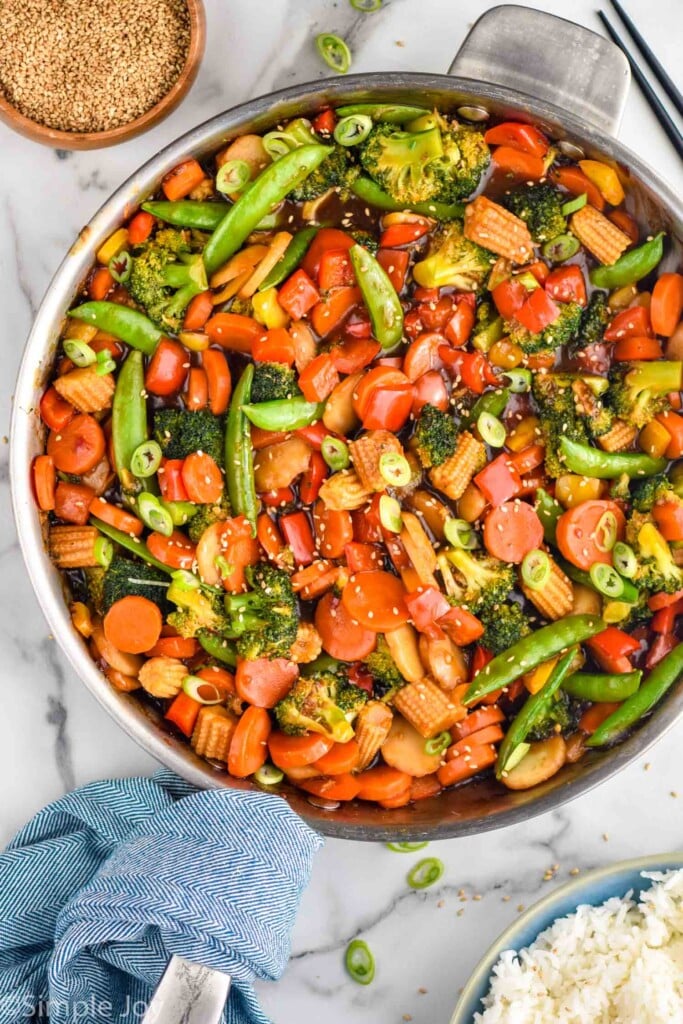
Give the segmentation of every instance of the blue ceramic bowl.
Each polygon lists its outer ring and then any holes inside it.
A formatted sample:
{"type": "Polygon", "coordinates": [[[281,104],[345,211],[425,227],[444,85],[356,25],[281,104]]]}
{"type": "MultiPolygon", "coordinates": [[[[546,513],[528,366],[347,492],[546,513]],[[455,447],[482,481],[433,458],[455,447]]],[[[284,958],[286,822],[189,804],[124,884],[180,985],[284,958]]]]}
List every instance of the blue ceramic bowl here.
{"type": "Polygon", "coordinates": [[[642,871],[653,872],[683,869],[683,854],[674,853],[650,856],[622,862],[592,871],[562,886],[535,904],[506,929],[481,960],[463,990],[450,1024],[472,1024],[475,1012],[482,1010],[481,1001],[488,991],[493,967],[505,950],[518,950],[529,945],[558,918],[573,913],[580,904],[600,905],[612,896],[622,897],[631,889],[637,895],[652,884],[650,880],[641,878],[642,871]]]}

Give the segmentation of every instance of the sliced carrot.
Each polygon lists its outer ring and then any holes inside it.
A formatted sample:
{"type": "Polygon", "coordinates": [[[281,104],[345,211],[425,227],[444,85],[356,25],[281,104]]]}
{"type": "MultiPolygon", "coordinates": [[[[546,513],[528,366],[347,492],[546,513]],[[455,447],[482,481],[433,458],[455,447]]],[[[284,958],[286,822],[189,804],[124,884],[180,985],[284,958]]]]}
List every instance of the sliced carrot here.
{"type": "Polygon", "coordinates": [[[341,558],[344,554],[345,546],[353,541],[353,524],[350,513],[345,510],[333,510],[328,508],[320,498],[314,505],[313,521],[318,549],[324,557],[334,559],[341,558]]]}
{"type": "Polygon", "coordinates": [[[316,606],[315,615],[315,625],[321,637],[324,650],[332,657],[347,661],[361,660],[373,651],[376,645],[376,632],[366,628],[353,618],[342,602],[333,593],[325,593],[316,606]]]}
{"type": "Polygon", "coordinates": [[[430,798],[437,795],[441,790],[441,786],[436,773],[412,780],[410,791],[410,801],[413,802],[430,798]]]}
{"type": "Polygon", "coordinates": [[[412,777],[406,773],[385,765],[379,765],[360,773],[357,777],[360,783],[358,797],[363,800],[378,801],[394,800],[409,790],[412,782],[412,777]]]}
{"type": "Polygon", "coordinates": [[[355,799],[359,794],[361,786],[359,777],[348,774],[340,774],[333,777],[308,779],[299,781],[299,787],[316,796],[333,801],[349,801],[355,799]]]}
{"type": "Polygon", "coordinates": [[[359,759],[359,746],[354,738],[345,743],[337,743],[321,758],[315,762],[315,766],[324,775],[341,775],[352,771],[357,767],[359,759]]]}
{"type": "Polygon", "coordinates": [[[189,369],[187,392],[185,398],[187,408],[193,411],[206,408],[209,403],[209,387],[207,374],[204,369],[197,367],[193,367],[189,369]]]}
{"type": "Polygon", "coordinates": [[[537,514],[531,505],[523,501],[516,500],[503,503],[488,514],[485,520],[483,533],[485,547],[490,554],[508,563],[520,564],[528,552],[540,546],[543,540],[543,527],[537,514]]]}
{"type": "Polygon", "coordinates": [[[147,538],[147,546],[151,555],[171,568],[191,570],[196,558],[196,547],[182,531],[174,531],[169,538],[153,531],[147,538]]]}
{"type": "Polygon", "coordinates": [[[267,513],[261,513],[257,519],[257,539],[263,550],[269,559],[276,562],[280,557],[284,549],[284,542],[276,523],[267,513]]]}
{"type": "Polygon", "coordinates": [[[143,523],[136,516],[122,508],[107,502],[104,498],[93,496],[89,508],[90,514],[96,517],[111,526],[133,536],[140,536],[144,528],[143,523]]]}
{"type": "Polygon", "coordinates": [[[209,684],[216,690],[223,695],[224,699],[231,695],[236,694],[235,676],[223,666],[211,665],[200,669],[195,673],[198,678],[209,684]]]}
{"type": "Polygon", "coordinates": [[[497,756],[495,748],[489,745],[478,745],[470,755],[464,755],[448,761],[438,769],[437,776],[442,786],[447,787],[472,777],[495,763],[497,756]]]}
{"type": "Polygon", "coordinates": [[[145,211],[140,211],[133,216],[128,225],[128,240],[131,245],[140,245],[149,238],[156,222],[155,216],[145,211]]]}
{"type": "Polygon", "coordinates": [[[263,335],[264,329],[257,321],[250,317],[242,314],[226,312],[220,312],[211,317],[205,324],[205,332],[212,343],[216,343],[229,350],[241,352],[250,356],[253,343],[263,335]]]}
{"type": "Polygon", "coordinates": [[[53,459],[48,455],[41,455],[36,457],[33,464],[33,481],[36,498],[39,508],[44,511],[49,511],[55,509],[55,498],[56,474],[53,459]]]}
{"type": "Polygon", "coordinates": [[[189,159],[182,162],[165,175],[162,181],[161,187],[164,194],[169,201],[176,201],[185,197],[204,180],[205,174],[200,164],[194,159],[189,159]]]}
{"type": "Polygon", "coordinates": [[[409,619],[409,614],[404,598],[405,592],[402,582],[391,573],[381,570],[356,574],[351,576],[342,593],[342,602],[349,616],[359,622],[365,629],[380,632],[397,628],[409,619]]]}
{"type": "Polygon", "coordinates": [[[235,778],[245,778],[255,773],[266,762],[268,754],[267,742],[272,729],[270,717],[266,709],[250,706],[244,712],[238,722],[230,744],[228,760],[228,771],[235,778]]]}
{"type": "Polygon", "coordinates": [[[107,641],[120,651],[130,654],[141,654],[153,647],[159,639],[163,623],[161,612],[156,604],[144,597],[134,595],[130,595],[120,599],[113,604],[105,616],[103,622],[104,633],[107,641]]]}
{"type": "Polygon", "coordinates": [[[635,245],[639,240],[639,229],[636,221],[625,210],[617,209],[608,213],[608,219],[627,235],[635,245]]]}
{"type": "Polygon", "coordinates": [[[650,307],[650,315],[653,328],[656,333],[665,337],[671,337],[679,323],[683,309],[683,275],[679,273],[667,273],[661,275],[653,288],[650,307]]]}
{"type": "Polygon", "coordinates": [[[74,416],[76,411],[74,407],[59,394],[53,386],[45,391],[40,401],[40,414],[43,421],[50,430],[58,431],[64,428],[74,416]]]}
{"type": "Polygon", "coordinates": [[[412,787],[405,790],[400,794],[394,798],[378,801],[379,806],[385,809],[397,809],[406,806],[412,802],[412,787]]]}
{"type": "Polygon", "coordinates": [[[209,405],[211,412],[217,416],[226,412],[229,404],[231,393],[231,374],[224,352],[214,349],[207,349],[201,355],[202,365],[207,376],[209,405]]]}
{"type": "Polygon", "coordinates": [[[211,291],[207,290],[198,294],[192,298],[186,309],[183,322],[183,327],[185,331],[201,331],[213,312],[213,300],[211,291]]]}
{"type": "Polygon", "coordinates": [[[88,283],[88,294],[91,299],[97,301],[104,300],[115,285],[114,279],[107,266],[103,266],[97,268],[92,274],[88,283]]]}
{"type": "Polygon", "coordinates": [[[625,520],[623,512],[615,501],[595,499],[584,502],[564,512],[558,519],[556,536],[558,548],[563,556],[579,569],[588,570],[596,562],[611,564],[612,560],[611,550],[605,550],[597,533],[599,523],[607,511],[615,516],[617,528],[617,539],[622,541],[625,530],[625,520]]]}
{"type": "Polygon", "coordinates": [[[592,705],[583,713],[579,721],[579,729],[591,736],[597,729],[621,704],[607,702],[592,705]]]}
{"type": "Polygon", "coordinates": [[[533,180],[539,180],[545,174],[545,162],[543,158],[506,146],[497,146],[492,153],[492,159],[498,170],[516,177],[533,180]]]}
{"type": "Polygon", "coordinates": [[[678,542],[683,541],[683,505],[679,502],[670,502],[658,503],[653,506],[652,513],[653,517],[658,528],[665,540],[678,542]]]}
{"type": "Polygon", "coordinates": [[[269,659],[262,658],[253,660],[239,659],[235,679],[236,690],[240,698],[248,703],[261,708],[272,708],[288,693],[299,674],[298,665],[284,658],[269,659]]]}
{"type": "Polygon", "coordinates": [[[94,417],[88,414],[78,414],[57,431],[51,431],[47,443],[47,454],[52,457],[56,469],[66,473],[80,476],[94,468],[104,455],[106,446],[104,434],[100,425],[94,417]]]}
{"type": "Polygon", "coordinates": [[[315,763],[334,745],[334,741],[327,737],[316,733],[309,733],[304,735],[292,736],[279,731],[274,731],[269,735],[268,746],[271,758],[275,765],[285,771],[294,768],[301,768],[315,763]]]}
{"type": "Polygon", "coordinates": [[[182,690],[174,699],[165,714],[165,719],[173,723],[186,737],[191,737],[202,706],[200,702],[195,700],[182,690]]]}
{"type": "Polygon", "coordinates": [[[476,760],[479,747],[498,742],[503,738],[504,734],[503,730],[499,724],[491,724],[458,741],[449,747],[446,753],[446,760],[450,761],[454,758],[470,756],[476,760]]]}
{"type": "Polygon", "coordinates": [[[613,350],[613,358],[617,361],[648,360],[662,359],[662,344],[657,339],[648,337],[629,337],[617,341],[613,350]]]}
{"type": "Polygon", "coordinates": [[[309,566],[302,568],[292,575],[291,580],[294,591],[299,594],[301,600],[312,600],[324,594],[334,586],[339,576],[340,569],[329,561],[320,559],[314,562],[309,566]]]}
{"type": "Polygon", "coordinates": [[[585,193],[590,204],[600,211],[604,210],[605,201],[599,189],[578,167],[572,166],[553,168],[548,176],[556,183],[563,187],[573,195],[578,196],[585,193]]]}
{"type": "Polygon", "coordinates": [[[187,638],[179,636],[164,636],[162,635],[153,648],[145,652],[146,656],[151,657],[165,656],[182,660],[188,660],[194,657],[200,649],[198,642],[193,638],[187,638]]]}
{"type": "Polygon", "coordinates": [[[483,730],[492,725],[496,725],[504,720],[505,716],[501,709],[496,704],[491,706],[480,708],[470,713],[450,730],[454,742],[464,739],[474,733],[483,730]]]}
{"type": "Polygon", "coordinates": [[[220,469],[214,459],[209,454],[197,452],[189,455],[183,462],[182,477],[188,496],[189,500],[201,504],[209,504],[219,501],[223,492],[223,477],[220,469]]]}

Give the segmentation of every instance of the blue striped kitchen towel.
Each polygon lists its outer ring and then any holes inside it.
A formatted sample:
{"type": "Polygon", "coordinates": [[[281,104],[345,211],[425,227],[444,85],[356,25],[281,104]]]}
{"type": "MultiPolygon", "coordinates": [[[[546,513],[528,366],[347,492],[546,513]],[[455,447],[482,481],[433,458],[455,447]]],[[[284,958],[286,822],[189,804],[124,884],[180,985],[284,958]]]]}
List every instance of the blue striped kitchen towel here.
{"type": "Polygon", "coordinates": [[[50,1019],[51,1024],[137,1024],[172,953],[228,973],[234,979],[224,1018],[225,1024],[268,1024],[252,990],[255,978],[277,980],[287,964],[291,931],[301,895],[309,879],[313,856],[323,842],[279,797],[231,790],[199,792],[166,771],[152,777],[96,782],[73,792],[39,812],[0,855],[0,1024],[50,1019]]]}

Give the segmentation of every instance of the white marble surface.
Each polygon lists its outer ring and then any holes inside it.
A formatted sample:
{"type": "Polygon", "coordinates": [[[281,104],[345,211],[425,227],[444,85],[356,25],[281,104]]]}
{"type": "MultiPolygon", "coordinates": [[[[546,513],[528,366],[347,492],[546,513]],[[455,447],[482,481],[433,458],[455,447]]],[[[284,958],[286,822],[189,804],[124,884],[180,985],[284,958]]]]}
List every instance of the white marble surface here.
{"type": "MultiPolygon", "coordinates": [[[[497,934],[519,911],[568,876],[569,871],[626,857],[683,848],[682,723],[658,744],[643,761],[576,803],[519,827],[477,838],[432,844],[431,852],[445,860],[443,883],[420,895],[407,888],[404,876],[416,857],[393,855],[383,847],[330,841],[318,858],[295,931],[292,962],[279,986],[261,986],[264,1005],[279,1024],[325,1020],[327,1024],[391,1024],[412,1018],[418,1024],[445,1024],[467,973],[497,934]],[[341,955],[348,941],[361,934],[377,955],[377,979],[369,989],[356,986],[345,977],[341,955]]],[[[211,114],[271,89],[324,76],[312,44],[315,32],[332,29],[345,34],[354,52],[354,70],[445,71],[472,21],[491,4],[481,0],[386,0],[379,14],[359,15],[343,0],[206,0],[209,42],[201,74],[185,103],[164,123],[143,137],[114,149],[91,153],[57,153],[18,137],[0,124],[0,294],[2,298],[0,434],[7,431],[12,384],[30,322],[50,277],[77,232],[113,188],[160,147],[211,114]]],[[[4,685],[0,726],[0,843],[5,841],[38,808],[67,789],[96,778],[150,772],[155,764],[127,738],[85,691],[50,638],[24,572],[11,524],[6,445],[0,448],[0,516],[5,528],[0,544],[0,574],[3,584],[0,642],[4,685]]],[[[676,155],[633,86],[620,136],[680,189],[683,179],[676,155]]],[[[672,69],[679,67],[680,33],[673,31],[671,0],[630,0],[629,8],[663,61],[672,69]]],[[[537,6],[598,28],[592,0],[574,0],[572,6],[548,1],[537,6]]]]}

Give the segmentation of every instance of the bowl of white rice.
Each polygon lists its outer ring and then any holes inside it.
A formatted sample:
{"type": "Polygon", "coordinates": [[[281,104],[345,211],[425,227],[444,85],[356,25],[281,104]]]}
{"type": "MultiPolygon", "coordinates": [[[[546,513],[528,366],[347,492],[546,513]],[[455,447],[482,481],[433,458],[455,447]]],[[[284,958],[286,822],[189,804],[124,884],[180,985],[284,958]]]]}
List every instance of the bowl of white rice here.
{"type": "Polygon", "coordinates": [[[683,1024],[683,854],[666,854],[627,861],[592,871],[558,888],[519,917],[489,949],[462,992],[450,1024],[683,1024]]]}

